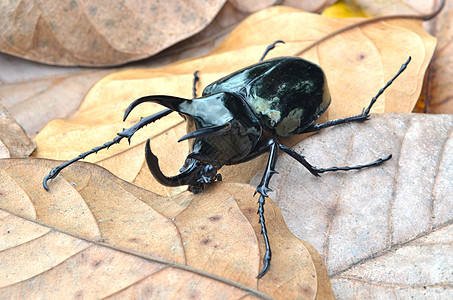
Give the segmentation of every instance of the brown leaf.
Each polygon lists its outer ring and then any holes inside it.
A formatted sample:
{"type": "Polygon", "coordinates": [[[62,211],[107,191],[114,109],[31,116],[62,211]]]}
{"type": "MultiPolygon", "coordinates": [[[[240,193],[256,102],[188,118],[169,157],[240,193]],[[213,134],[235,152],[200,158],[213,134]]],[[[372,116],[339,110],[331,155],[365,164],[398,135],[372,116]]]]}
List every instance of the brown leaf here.
{"type": "MultiPolygon", "coordinates": [[[[125,125],[121,121],[124,110],[132,100],[145,95],[166,94],[191,98],[192,71],[199,69],[201,81],[198,87],[200,95],[200,88],[233,71],[256,62],[268,44],[278,39],[286,40],[286,44],[273,50],[268,56],[290,55],[296,53],[323,35],[356,22],[352,20],[335,20],[285,7],[274,7],[255,14],[245,21],[222,43],[208,56],[186,61],[155,70],[130,70],[111,74],[100,81],[90,90],[75,117],[69,120],[56,120],[49,123],[35,138],[38,148],[35,155],[39,157],[66,160],[114,138],[115,133],[139,120],[140,116],[147,116],[162,109],[158,104],[143,105],[142,111],[134,111],[125,125]],[[266,31],[269,27],[274,30],[266,35],[253,35],[252,31],[266,31]]],[[[306,53],[304,57],[321,64],[327,75],[333,100],[326,117],[330,119],[348,116],[360,112],[377,92],[397,71],[410,54],[413,60],[407,69],[381,97],[373,109],[374,112],[410,112],[420,92],[423,76],[436,40],[424,32],[419,23],[405,20],[399,21],[395,20],[376,24],[346,32],[319,45],[306,53]]],[[[150,136],[156,148],[159,143],[163,149],[171,149],[171,156],[164,150],[158,156],[169,169],[168,173],[176,174],[188,152],[185,145],[176,143],[177,139],[183,135],[182,126],[163,137],[167,128],[172,128],[183,121],[177,116],[171,115],[140,131],[132,139],[132,146],[141,145],[150,136]],[[155,142],[158,137],[164,144],[155,142]]],[[[158,184],[153,184],[145,165],[143,156],[132,158],[126,144],[120,145],[90,157],[88,161],[97,162],[115,155],[115,161],[124,163],[104,164],[113,173],[142,187],[160,193],[164,192],[158,184]]],[[[248,182],[264,162],[262,158],[248,163],[245,167],[224,167],[222,171],[225,181],[248,182]]]]}
{"type": "Polygon", "coordinates": [[[444,113],[453,114],[453,89],[450,78],[453,76],[453,46],[452,42],[453,38],[453,28],[452,24],[453,8],[453,3],[449,0],[440,14],[432,24],[431,30],[439,37],[439,41],[433,60],[432,64],[429,69],[427,84],[423,93],[423,97],[425,100],[425,111],[431,113],[444,113]]]}
{"type": "MultiPolygon", "coordinates": [[[[58,118],[66,118],[72,116],[76,111],[88,89],[102,76],[115,71],[115,69],[95,70],[90,70],[78,68],[63,68],[47,65],[42,65],[0,53],[0,97],[3,103],[29,136],[33,137],[49,121],[58,118]]],[[[121,67],[123,69],[135,67],[156,68],[176,61],[204,55],[214,48],[237,24],[245,18],[248,14],[239,12],[228,1],[208,26],[199,33],[163,51],[149,59],[121,67]]],[[[313,5],[311,1],[296,1],[300,8],[309,12],[313,5]]]]}
{"type": "Polygon", "coordinates": [[[453,34],[453,30],[451,24],[453,5],[451,1],[405,1],[397,0],[375,1],[358,0],[354,3],[371,15],[375,16],[395,14],[423,14],[430,11],[433,11],[444,2],[446,3],[438,15],[431,21],[425,22],[424,27],[427,31],[436,36],[439,40],[432,62],[428,70],[420,101],[414,111],[418,112],[437,113],[453,113],[453,88],[450,83],[452,64],[452,55],[453,49],[451,42],[453,34]]]}
{"type": "Polygon", "coordinates": [[[29,136],[34,136],[46,123],[56,118],[64,118],[68,117],[76,112],[80,101],[92,85],[98,80],[111,72],[106,70],[86,71],[80,71],[76,74],[74,69],[69,69],[65,72],[59,73],[55,73],[55,67],[45,66],[40,66],[39,71],[35,70],[37,74],[33,74],[31,79],[27,78],[23,81],[13,83],[0,86],[0,97],[4,104],[29,136]]]}
{"type": "Polygon", "coordinates": [[[192,1],[188,3],[177,1],[148,2],[124,1],[120,2],[92,1],[85,3],[66,0],[56,3],[52,1],[44,1],[32,4],[24,2],[16,3],[3,3],[0,7],[0,25],[3,29],[0,38],[0,51],[43,63],[62,65],[106,66],[120,64],[148,57],[198,32],[210,23],[224,4],[226,0],[212,1],[192,1]]]}
{"type": "Polygon", "coordinates": [[[4,106],[0,102],[0,158],[21,157],[28,157],[35,148],[34,142],[25,134],[23,130],[17,122],[11,117],[9,113],[4,106]]]}
{"type": "MultiPolygon", "coordinates": [[[[353,123],[324,130],[306,139],[293,148],[306,157],[309,162],[318,167],[349,166],[366,163],[389,154],[393,155],[392,159],[381,166],[358,171],[326,173],[319,178],[313,176],[295,160],[284,154],[280,156],[276,168],[280,175],[274,176],[270,187],[276,192],[269,193],[279,206],[289,228],[296,236],[313,244],[320,252],[326,262],[336,296],[340,298],[392,298],[396,294],[406,298],[451,298],[453,291],[451,287],[452,244],[453,196],[453,115],[386,114],[372,117],[369,121],[362,123],[353,123]]],[[[256,185],[260,180],[263,172],[259,172],[251,183],[256,185]]]]}
{"type": "Polygon", "coordinates": [[[52,191],[44,191],[41,184],[44,175],[56,162],[33,159],[0,160],[0,205],[2,242],[0,251],[1,273],[9,275],[0,278],[0,293],[8,297],[79,297],[97,298],[111,296],[178,298],[191,296],[209,298],[237,298],[246,296],[332,299],[329,281],[320,257],[311,246],[295,238],[286,227],[277,207],[269,200],[266,206],[267,225],[273,252],[272,268],[260,281],[255,278],[259,270],[263,246],[256,210],[256,200],[252,197],[254,189],[249,185],[218,183],[198,195],[183,193],[173,199],[162,197],[122,181],[104,169],[92,164],[80,163],[65,171],[52,182],[52,191]]]}
{"type": "Polygon", "coordinates": [[[10,153],[8,149],[4,143],[0,140],[0,158],[7,158],[11,157],[10,153]]]}

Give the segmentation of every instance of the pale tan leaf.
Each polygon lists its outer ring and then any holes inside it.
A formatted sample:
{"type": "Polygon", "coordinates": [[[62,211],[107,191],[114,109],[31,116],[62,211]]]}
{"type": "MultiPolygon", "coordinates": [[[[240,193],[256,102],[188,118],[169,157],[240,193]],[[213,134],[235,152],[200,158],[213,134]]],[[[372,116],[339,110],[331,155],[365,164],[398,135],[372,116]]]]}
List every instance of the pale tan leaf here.
{"type": "Polygon", "coordinates": [[[437,7],[439,0],[382,0],[378,1],[358,0],[346,0],[346,2],[353,6],[359,7],[363,11],[372,16],[399,15],[423,15],[437,7]]]}
{"type": "Polygon", "coordinates": [[[321,299],[332,298],[329,280],[320,256],[312,246],[294,237],[285,225],[278,208],[269,200],[266,204],[266,221],[273,252],[271,269],[261,280],[256,279],[264,250],[252,187],[247,185],[221,183],[213,185],[197,196],[186,191],[174,198],[162,197],[120,180],[104,169],[92,164],[78,163],[53,180],[51,192],[46,192],[42,187],[42,178],[56,162],[33,159],[0,160],[1,183],[0,188],[0,224],[2,239],[0,255],[1,274],[10,274],[0,278],[0,293],[9,297],[31,297],[96,297],[142,295],[179,298],[188,296],[182,286],[193,285],[192,294],[205,298],[239,298],[246,295],[258,297],[281,297],[321,299]]]}
{"type": "MultiPolygon", "coordinates": [[[[297,236],[312,243],[325,259],[333,284],[335,294],[340,298],[372,298],[383,293],[379,298],[402,293],[402,297],[435,298],[439,295],[453,295],[451,267],[453,259],[451,250],[453,246],[451,238],[453,213],[453,117],[449,115],[386,114],[371,117],[369,121],[362,123],[352,123],[327,129],[304,140],[293,148],[312,164],[320,168],[359,165],[393,154],[392,159],[380,166],[357,171],[326,173],[317,178],[312,175],[295,160],[284,154],[280,156],[276,168],[280,174],[273,177],[271,187],[275,192],[268,193],[279,206],[290,230],[297,236]]],[[[260,180],[263,172],[259,172],[251,183],[256,185],[260,180]]]]}
{"type": "Polygon", "coordinates": [[[393,248],[386,254],[363,262],[333,277],[332,281],[333,287],[341,293],[340,299],[348,299],[356,297],[381,299],[392,298],[397,295],[401,298],[410,299],[450,299],[453,295],[451,284],[452,280],[451,269],[453,262],[453,229],[451,223],[443,227],[437,228],[405,244],[393,248]]]}
{"type": "Polygon", "coordinates": [[[0,158],[7,158],[11,157],[10,153],[8,149],[4,143],[0,140],[0,158]]]}
{"type": "Polygon", "coordinates": [[[274,0],[262,0],[258,1],[248,0],[228,0],[228,2],[232,5],[238,10],[245,13],[252,13],[265,8],[269,6],[277,4],[280,1],[274,0]]]}
{"type": "Polygon", "coordinates": [[[0,158],[19,157],[28,157],[35,148],[34,142],[26,135],[24,131],[21,127],[12,117],[0,101],[0,158]]]}
{"type": "Polygon", "coordinates": [[[424,27],[427,31],[436,36],[439,40],[436,50],[433,56],[433,60],[429,68],[420,100],[415,110],[416,112],[439,113],[453,113],[453,89],[450,83],[452,64],[452,49],[451,42],[453,35],[453,31],[451,24],[453,5],[451,1],[423,1],[418,0],[406,1],[397,0],[375,1],[368,1],[358,0],[354,3],[371,15],[375,16],[395,14],[416,14],[421,15],[427,12],[436,10],[445,2],[445,4],[435,19],[425,23],[424,27]]]}
{"type": "Polygon", "coordinates": [[[281,4],[282,5],[288,6],[304,10],[304,11],[313,12],[320,12],[325,8],[333,4],[339,0],[324,0],[320,1],[302,0],[283,0],[281,4]]]}
{"type": "Polygon", "coordinates": [[[102,1],[103,0],[85,2],[65,0],[57,3],[52,1],[43,1],[34,3],[24,2],[2,2],[0,9],[0,25],[2,29],[0,37],[0,51],[32,60],[49,64],[64,65],[106,66],[120,64],[148,57],[200,31],[210,23],[224,4],[226,0],[212,1],[199,1],[183,2],[177,1],[147,2],[130,0],[118,2],[102,1]]]}
{"type": "MultiPolygon", "coordinates": [[[[328,33],[352,24],[358,20],[335,20],[285,7],[274,7],[260,12],[250,17],[234,30],[231,35],[208,56],[186,61],[155,70],[130,70],[111,74],[101,80],[90,90],[75,117],[69,120],[56,120],[48,124],[35,138],[38,146],[35,156],[39,157],[66,160],[114,138],[116,133],[138,121],[141,116],[147,116],[162,109],[158,104],[144,105],[133,113],[123,125],[121,121],[124,110],[132,100],[145,95],[164,94],[190,98],[193,70],[200,70],[201,83],[197,85],[199,95],[202,87],[231,72],[256,62],[269,44],[278,39],[286,40],[286,44],[273,50],[268,57],[294,54],[328,33]],[[275,30],[266,35],[253,35],[251,31],[264,30],[271,27],[275,30]]],[[[397,71],[410,54],[413,58],[407,69],[381,97],[373,109],[374,112],[410,112],[418,98],[424,73],[435,45],[435,39],[424,32],[418,22],[403,20],[395,20],[374,24],[346,32],[319,45],[302,56],[320,64],[326,72],[332,97],[331,107],[325,117],[330,119],[348,116],[353,112],[357,114],[397,71]]],[[[151,183],[142,159],[130,158],[125,143],[90,157],[88,161],[97,162],[114,155],[116,161],[133,161],[130,171],[120,164],[104,164],[110,171],[147,189],[162,193],[162,189],[151,183]]],[[[157,139],[167,130],[183,121],[175,113],[138,132],[132,139],[132,145],[142,144],[147,138],[157,139]]],[[[164,139],[165,149],[172,149],[174,155],[158,155],[160,159],[170,158],[168,163],[172,174],[176,174],[183,163],[187,152],[186,145],[176,143],[177,138],[183,136],[182,132],[170,139],[164,139]]],[[[222,169],[225,181],[247,182],[262,165],[263,159],[247,163],[245,173],[242,168],[230,167],[222,169]]]]}
{"type": "MultiPolygon", "coordinates": [[[[68,73],[62,74],[53,74],[49,78],[41,78],[24,82],[14,83],[0,86],[0,97],[3,103],[29,136],[34,136],[45,124],[54,119],[67,117],[74,113],[78,108],[80,99],[85,95],[91,85],[110,72],[105,70],[88,72],[89,71],[80,71],[80,73],[74,74],[74,70],[68,70],[68,73]]],[[[45,77],[45,69],[50,69],[53,67],[42,67],[43,72],[38,74],[45,77]]]]}

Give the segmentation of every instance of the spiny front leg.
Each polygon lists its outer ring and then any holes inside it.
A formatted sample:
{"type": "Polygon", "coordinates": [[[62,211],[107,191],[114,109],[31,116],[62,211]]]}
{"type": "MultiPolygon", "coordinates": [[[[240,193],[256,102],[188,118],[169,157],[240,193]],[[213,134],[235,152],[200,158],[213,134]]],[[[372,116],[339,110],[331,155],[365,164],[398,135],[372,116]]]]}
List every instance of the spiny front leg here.
{"type": "Polygon", "coordinates": [[[75,162],[85,158],[89,155],[96,153],[101,150],[107,149],[113,145],[119,143],[123,138],[127,138],[129,143],[131,138],[135,132],[147,125],[171,113],[173,111],[169,109],[166,109],[162,111],[148,117],[142,119],[130,128],[124,129],[121,133],[117,133],[118,136],[113,139],[113,140],[106,143],[101,146],[96,147],[89,151],[85,152],[81,154],[75,158],[68,161],[52,169],[49,174],[44,177],[43,182],[43,186],[46,191],[49,191],[48,181],[55,178],[62,170],[75,162]]]}

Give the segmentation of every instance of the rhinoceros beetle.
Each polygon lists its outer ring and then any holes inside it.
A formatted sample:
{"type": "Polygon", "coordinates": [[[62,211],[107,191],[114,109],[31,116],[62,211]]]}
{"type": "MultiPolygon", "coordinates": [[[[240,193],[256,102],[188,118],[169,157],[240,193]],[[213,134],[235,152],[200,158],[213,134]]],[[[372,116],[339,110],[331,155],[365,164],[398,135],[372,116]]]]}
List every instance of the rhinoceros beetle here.
{"type": "Polygon", "coordinates": [[[385,85],[371,101],[368,107],[360,114],[319,124],[313,123],[328,109],[331,99],[325,74],[319,66],[298,57],[280,57],[263,61],[267,53],[282,41],[276,41],[267,48],[259,62],[255,64],[237,71],[212,83],[205,88],[200,98],[196,98],[197,71],[194,75],[193,89],[194,99],[187,99],[165,95],[147,96],[134,100],[125,112],[123,121],[135,107],[144,102],[155,102],[168,108],[149,117],[143,118],[133,126],[124,130],[113,140],[82,154],[75,158],[51,170],[43,181],[44,188],[48,190],[47,182],[57,176],[62,169],[79,160],[119,142],[126,137],[130,140],[133,134],[141,128],[175,111],[185,118],[189,132],[178,141],[188,140],[192,142],[190,146],[191,151],[178,175],[170,177],[165,176],[159,168],[157,157],[151,151],[149,138],[145,147],[146,160],[151,172],[158,182],[167,186],[175,186],[188,185],[189,192],[200,193],[205,185],[222,179],[217,172],[223,166],[243,163],[269,151],[269,158],[262,179],[255,192],[260,194],[258,213],[266,250],[263,259],[263,268],[256,278],[261,278],[269,270],[271,259],[271,251],[264,216],[264,206],[271,178],[276,172],[275,167],[279,150],[284,151],[304,166],[311,173],[316,176],[329,171],[354,170],[377,165],[390,159],[390,155],[367,164],[347,167],[334,167],[322,169],[313,166],[301,155],[279,142],[277,138],[318,131],[324,128],[344,123],[367,120],[372,106],[383,92],[404,71],[411,58],[405,62],[395,76],[385,85]]]}

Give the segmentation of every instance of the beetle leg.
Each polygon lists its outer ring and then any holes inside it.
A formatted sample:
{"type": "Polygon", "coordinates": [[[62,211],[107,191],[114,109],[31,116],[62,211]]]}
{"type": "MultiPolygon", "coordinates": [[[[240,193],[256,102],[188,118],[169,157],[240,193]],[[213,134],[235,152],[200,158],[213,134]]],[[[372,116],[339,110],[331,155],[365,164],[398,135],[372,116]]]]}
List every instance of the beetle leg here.
{"type": "Polygon", "coordinates": [[[275,139],[269,139],[266,146],[269,152],[270,152],[268,162],[262,179],[255,192],[261,194],[258,201],[259,205],[258,211],[259,217],[259,222],[261,226],[261,233],[262,233],[265,245],[265,253],[263,257],[263,267],[257,277],[258,279],[265,275],[268,271],[270,267],[271,258],[272,254],[271,252],[267,230],[265,225],[264,210],[265,198],[268,197],[267,192],[270,191],[269,187],[269,183],[271,178],[274,174],[279,173],[274,169],[277,161],[279,144],[275,139]]]}
{"type": "Polygon", "coordinates": [[[332,126],[355,121],[362,121],[367,120],[370,115],[370,111],[372,107],[377,100],[380,95],[387,89],[400,74],[405,70],[411,59],[410,56],[407,61],[402,65],[400,69],[394,77],[388,81],[384,87],[380,89],[376,96],[372,98],[368,107],[363,109],[361,114],[345,118],[328,121],[324,123],[318,124],[314,124],[306,128],[302,133],[305,133],[318,131],[324,128],[330,127],[332,126]]]}
{"type": "Polygon", "coordinates": [[[281,43],[285,44],[285,42],[281,40],[278,40],[276,41],[267,47],[265,51],[259,61],[260,62],[264,60],[266,56],[271,50],[275,48],[275,46],[277,43],[281,43]]]}
{"type": "Polygon", "coordinates": [[[193,94],[193,99],[197,98],[196,91],[196,83],[199,81],[198,70],[194,72],[193,77],[194,75],[193,82],[192,90],[193,94]]]}
{"type": "Polygon", "coordinates": [[[128,129],[124,129],[121,133],[117,133],[118,136],[111,141],[106,143],[102,146],[96,147],[91,150],[81,154],[75,158],[64,163],[52,169],[49,174],[44,177],[43,182],[43,186],[46,191],[50,191],[47,184],[49,180],[54,178],[65,168],[73,163],[86,157],[91,154],[96,153],[101,150],[108,148],[113,145],[119,143],[123,138],[127,137],[129,142],[132,136],[136,131],[149,124],[171,113],[173,110],[167,109],[160,112],[142,119],[134,125],[128,129]]]}
{"type": "Polygon", "coordinates": [[[261,225],[261,230],[264,239],[266,250],[263,260],[263,268],[257,277],[260,278],[266,274],[269,269],[271,260],[271,251],[269,241],[265,224],[264,211],[265,198],[268,197],[267,192],[270,191],[269,184],[270,180],[273,175],[278,173],[275,169],[279,148],[303,165],[311,173],[316,176],[322,173],[333,171],[342,171],[355,170],[378,165],[390,159],[392,156],[390,155],[367,164],[354,166],[338,167],[324,168],[326,169],[317,168],[313,166],[301,155],[289,147],[279,143],[276,139],[272,138],[263,143],[254,151],[237,163],[245,162],[269,151],[270,153],[267,165],[262,179],[255,192],[260,194],[258,214],[259,214],[259,221],[261,225]]]}
{"type": "Polygon", "coordinates": [[[333,171],[343,171],[356,170],[373,166],[378,165],[390,159],[391,159],[392,155],[391,154],[386,157],[377,159],[377,160],[367,164],[361,165],[352,166],[338,167],[334,167],[322,169],[314,168],[314,169],[318,174],[333,171]]]}
{"type": "Polygon", "coordinates": [[[143,118],[139,119],[141,120],[135,124],[131,127],[127,129],[125,129],[120,133],[116,133],[121,137],[127,137],[128,139],[129,144],[130,144],[130,140],[133,135],[137,131],[147,125],[158,120],[159,119],[171,113],[173,111],[170,109],[166,109],[150,116],[143,118]]]}
{"type": "Polygon", "coordinates": [[[327,172],[336,171],[343,171],[356,170],[373,166],[378,165],[390,159],[391,159],[392,155],[388,155],[388,156],[384,158],[380,158],[370,163],[362,165],[350,166],[339,167],[323,168],[317,168],[312,165],[306,161],[305,157],[299,154],[291,148],[281,144],[279,144],[279,148],[288,154],[299,162],[311,173],[316,176],[320,176],[319,174],[327,172]]]}

